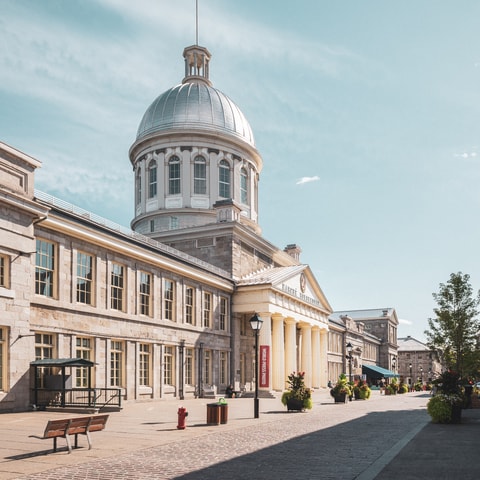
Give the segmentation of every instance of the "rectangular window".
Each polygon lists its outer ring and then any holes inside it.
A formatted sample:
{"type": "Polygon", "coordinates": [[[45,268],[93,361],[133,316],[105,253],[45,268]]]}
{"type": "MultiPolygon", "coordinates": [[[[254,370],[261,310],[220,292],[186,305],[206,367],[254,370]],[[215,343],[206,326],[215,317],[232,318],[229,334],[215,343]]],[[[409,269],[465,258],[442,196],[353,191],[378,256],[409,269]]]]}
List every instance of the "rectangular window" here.
{"type": "Polygon", "coordinates": [[[9,257],[8,257],[4,255],[0,255],[0,287],[9,288],[9,257]]]}
{"type": "Polygon", "coordinates": [[[7,349],[8,345],[7,340],[8,336],[6,327],[0,327],[0,391],[6,391],[7,387],[6,382],[7,376],[6,372],[7,364],[6,360],[7,358],[7,349]]]}
{"type": "Polygon", "coordinates": [[[220,306],[219,325],[219,329],[222,330],[227,330],[227,325],[228,307],[228,303],[227,298],[221,296],[220,301],[220,306]]]}
{"type": "Polygon", "coordinates": [[[150,386],[150,344],[139,344],[139,384],[142,386],[150,386]]]}
{"type": "Polygon", "coordinates": [[[173,376],[173,362],[174,358],[173,351],[173,347],[167,345],[164,349],[164,359],[163,357],[164,362],[163,367],[164,365],[163,371],[164,375],[163,380],[164,385],[174,385],[173,376]]]}
{"type": "Polygon", "coordinates": [[[110,386],[119,387],[124,387],[123,382],[124,374],[123,376],[124,366],[124,342],[120,341],[112,340],[111,342],[110,357],[110,386]]]}
{"type": "Polygon", "coordinates": [[[149,192],[148,194],[149,198],[154,198],[157,194],[157,169],[156,165],[149,168],[149,192]]]}
{"type": "Polygon", "coordinates": [[[203,327],[210,328],[211,326],[211,294],[206,292],[204,292],[203,317],[203,327]]]}
{"type": "Polygon", "coordinates": [[[192,349],[187,348],[186,350],[185,348],[185,384],[190,385],[194,385],[194,350],[192,349]]]}
{"type": "Polygon", "coordinates": [[[179,228],[179,224],[178,217],[172,217],[174,216],[170,217],[169,225],[169,229],[171,230],[175,230],[179,228]]]}
{"type": "Polygon", "coordinates": [[[92,304],[93,268],[93,256],[81,252],[77,252],[77,269],[76,294],[77,302],[90,305],[92,304]]]}
{"type": "Polygon", "coordinates": [[[139,300],[140,314],[142,315],[151,316],[151,274],[144,272],[140,272],[139,285],[139,300]]]}
{"type": "Polygon", "coordinates": [[[111,309],[123,311],[124,285],[124,267],[121,265],[113,263],[112,265],[111,278],[111,309]]]}
{"type": "Polygon", "coordinates": [[[185,323],[192,325],[194,324],[194,289],[191,287],[187,287],[185,293],[185,323]]]}
{"type": "Polygon", "coordinates": [[[201,157],[197,157],[194,164],[194,194],[199,194],[206,195],[206,161],[201,157]]]}
{"type": "Polygon", "coordinates": [[[165,319],[173,321],[174,319],[174,285],[173,281],[169,280],[164,280],[164,311],[165,319]]]}
{"type": "Polygon", "coordinates": [[[204,354],[203,375],[204,383],[208,385],[212,385],[211,364],[212,366],[211,352],[210,350],[206,350],[205,349],[204,354]]]}
{"type": "MultiPolygon", "coordinates": [[[[81,358],[87,360],[91,360],[92,356],[92,344],[90,338],[80,337],[76,337],[76,358],[81,358]]],[[[76,367],[76,387],[80,388],[84,388],[89,387],[88,382],[88,367],[76,367]]]]}
{"type": "Polygon", "coordinates": [[[180,194],[180,162],[179,158],[175,156],[170,159],[169,164],[169,194],[172,195],[180,194]]]}
{"type": "MultiPolygon", "coordinates": [[[[48,359],[54,358],[54,337],[52,334],[40,333],[35,333],[35,360],[48,359]]],[[[49,366],[48,368],[38,368],[37,370],[38,378],[37,383],[40,388],[45,388],[45,375],[52,375],[52,370],[49,366]]]]}
{"type": "Polygon", "coordinates": [[[37,239],[36,244],[36,258],[35,281],[35,293],[41,295],[48,297],[53,298],[55,293],[54,291],[55,281],[54,277],[56,265],[55,264],[55,247],[53,243],[37,239]]]}
{"type": "Polygon", "coordinates": [[[220,352],[220,370],[219,375],[220,373],[220,378],[219,380],[221,384],[227,384],[228,380],[228,363],[227,358],[228,360],[227,352],[220,352]]]}

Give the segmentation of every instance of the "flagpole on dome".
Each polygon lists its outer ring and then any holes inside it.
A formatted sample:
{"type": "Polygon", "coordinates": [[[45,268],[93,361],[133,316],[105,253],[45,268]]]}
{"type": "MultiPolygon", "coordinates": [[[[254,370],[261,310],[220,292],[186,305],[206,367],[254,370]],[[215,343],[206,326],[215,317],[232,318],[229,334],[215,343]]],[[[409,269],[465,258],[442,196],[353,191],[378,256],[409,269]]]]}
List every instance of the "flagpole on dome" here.
{"type": "Polygon", "coordinates": [[[198,29],[199,31],[198,24],[198,0],[196,0],[196,43],[197,47],[199,45],[198,36],[198,29]]]}

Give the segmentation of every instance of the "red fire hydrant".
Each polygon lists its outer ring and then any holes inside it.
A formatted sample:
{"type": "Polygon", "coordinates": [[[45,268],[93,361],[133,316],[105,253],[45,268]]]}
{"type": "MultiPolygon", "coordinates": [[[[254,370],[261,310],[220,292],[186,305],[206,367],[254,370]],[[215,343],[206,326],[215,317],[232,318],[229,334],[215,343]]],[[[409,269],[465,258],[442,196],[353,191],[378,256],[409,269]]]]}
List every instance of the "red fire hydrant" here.
{"type": "Polygon", "coordinates": [[[178,414],[178,422],[177,429],[185,429],[186,425],[186,418],[188,415],[187,409],[183,407],[179,407],[177,414],[178,414]]]}

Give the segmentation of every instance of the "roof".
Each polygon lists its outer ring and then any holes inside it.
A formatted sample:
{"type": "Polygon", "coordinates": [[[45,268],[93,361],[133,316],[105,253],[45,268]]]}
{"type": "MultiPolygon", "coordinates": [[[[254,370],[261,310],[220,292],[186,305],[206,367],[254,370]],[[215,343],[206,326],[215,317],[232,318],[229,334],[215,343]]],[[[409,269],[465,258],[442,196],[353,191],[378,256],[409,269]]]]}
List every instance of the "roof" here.
{"type": "Polygon", "coordinates": [[[344,315],[346,315],[350,317],[354,320],[366,319],[371,318],[379,318],[384,317],[386,318],[394,314],[395,309],[390,307],[384,308],[371,309],[359,310],[336,311],[331,314],[331,317],[338,318],[344,315]]]}
{"type": "Polygon", "coordinates": [[[243,285],[276,284],[306,269],[306,265],[302,265],[298,265],[279,267],[275,267],[263,269],[257,272],[251,273],[243,277],[238,282],[238,286],[243,285]]]}
{"type": "Polygon", "coordinates": [[[405,337],[397,339],[398,349],[399,352],[415,352],[430,351],[430,348],[424,343],[410,336],[405,337]]]}
{"type": "Polygon", "coordinates": [[[29,364],[32,366],[39,367],[91,367],[95,366],[94,362],[85,359],[79,358],[62,358],[60,359],[42,359],[33,361],[29,364]]]}
{"type": "Polygon", "coordinates": [[[396,377],[397,375],[396,373],[384,368],[374,365],[363,365],[362,368],[362,373],[366,374],[373,378],[380,378],[384,377],[387,378],[396,377]]]}
{"type": "Polygon", "coordinates": [[[226,95],[220,91],[204,83],[188,82],[174,87],[166,91],[156,98],[146,111],[138,128],[136,140],[155,134],[174,130],[189,131],[199,131],[217,135],[221,134],[234,137],[247,143],[251,146],[255,147],[253,132],[249,123],[240,108],[226,95]]]}

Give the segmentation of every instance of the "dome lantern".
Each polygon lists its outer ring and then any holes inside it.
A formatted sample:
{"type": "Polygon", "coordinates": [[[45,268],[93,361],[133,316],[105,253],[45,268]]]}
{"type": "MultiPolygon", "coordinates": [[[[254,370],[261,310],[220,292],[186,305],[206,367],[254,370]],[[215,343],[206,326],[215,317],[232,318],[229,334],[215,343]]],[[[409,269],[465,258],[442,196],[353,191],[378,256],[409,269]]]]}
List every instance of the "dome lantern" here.
{"type": "Polygon", "coordinates": [[[211,57],[210,51],[204,47],[195,45],[184,48],[183,56],[185,60],[185,77],[182,82],[183,84],[188,83],[203,83],[209,86],[213,85],[209,79],[209,64],[211,57]]]}

